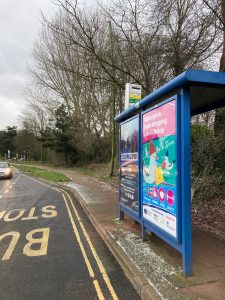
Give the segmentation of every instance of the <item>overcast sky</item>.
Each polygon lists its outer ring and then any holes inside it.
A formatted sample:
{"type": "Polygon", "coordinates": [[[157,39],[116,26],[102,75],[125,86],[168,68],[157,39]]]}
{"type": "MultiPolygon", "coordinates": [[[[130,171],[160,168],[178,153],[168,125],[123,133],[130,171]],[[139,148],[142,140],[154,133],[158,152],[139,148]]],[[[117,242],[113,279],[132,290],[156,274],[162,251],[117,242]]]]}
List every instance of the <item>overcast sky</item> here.
{"type": "Polygon", "coordinates": [[[26,105],[23,95],[23,91],[26,84],[27,77],[26,70],[27,64],[31,59],[31,50],[34,41],[40,28],[40,10],[49,15],[55,7],[50,0],[0,0],[0,83],[0,130],[5,128],[8,125],[18,125],[18,117],[20,113],[26,105]]]}

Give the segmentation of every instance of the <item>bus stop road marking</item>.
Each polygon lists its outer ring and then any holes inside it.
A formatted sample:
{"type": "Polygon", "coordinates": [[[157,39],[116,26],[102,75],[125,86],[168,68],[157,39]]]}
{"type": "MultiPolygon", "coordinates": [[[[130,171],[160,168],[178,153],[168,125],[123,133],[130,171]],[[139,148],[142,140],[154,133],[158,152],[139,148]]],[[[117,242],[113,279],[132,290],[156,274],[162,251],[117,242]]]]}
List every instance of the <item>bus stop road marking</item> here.
{"type": "Polygon", "coordinates": [[[94,272],[89,259],[85,250],[78,230],[74,220],[73,215],[69,206],[68,201],[70,201],[71,206],[78,221],[82,231],[91,251],[103,278],[109,291],[111,295],[113,300],[118,300],[118,298],[114,289],[111,283],[108,275],[103,265],[103,264],[96,251],[84,226],[82,221],[75,207],[72,199],[68,193],[62,189],[51,186],[47,184],[45,184],[35,179],[28,177],[32,180],[35,181],[41,185],[42,185],[56,191],[62,195],[65,204],[69,217],[74,233],[79,245],[86,264],[88,270],[90,275],[94,280],[93,281],[94,286],[98,297],[100,300],[105,299],[102,293],[101,288],[98,282],[98,280],[93,278],[95,277],[94,272]]]}

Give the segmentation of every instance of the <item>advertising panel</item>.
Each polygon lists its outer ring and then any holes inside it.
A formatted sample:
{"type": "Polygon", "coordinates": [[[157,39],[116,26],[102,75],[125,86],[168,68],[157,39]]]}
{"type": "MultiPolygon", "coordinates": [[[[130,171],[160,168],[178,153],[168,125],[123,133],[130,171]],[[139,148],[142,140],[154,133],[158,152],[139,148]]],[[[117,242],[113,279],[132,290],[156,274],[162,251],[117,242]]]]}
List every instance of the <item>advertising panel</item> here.
{"type": "Polygon", "coordinates": [[[143,169],[142,176],[142,184],[143,218],[155,225],[155,226],[176,238],[177,236],[177,213],[176,190],[176,175],[177,171],[176,162],[176,101],[174,100],[143,114],[142,124],[143,128],[142,133],[142,163],[143,169]]]}
{"type": "Polygon", "coordinates": [[[138,137],[139,123],[139,119],[140,118],[136,117],[122,124],[121,123],[120,146],[120,202],[136,212],[138,212],[138,168],[138,137]]]}

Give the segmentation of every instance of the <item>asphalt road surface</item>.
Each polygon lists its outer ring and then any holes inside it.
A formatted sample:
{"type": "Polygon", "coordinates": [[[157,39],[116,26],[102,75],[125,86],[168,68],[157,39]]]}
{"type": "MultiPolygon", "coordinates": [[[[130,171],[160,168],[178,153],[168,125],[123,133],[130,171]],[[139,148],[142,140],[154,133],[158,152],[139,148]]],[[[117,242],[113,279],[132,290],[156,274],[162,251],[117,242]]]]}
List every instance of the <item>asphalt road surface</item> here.
{"type": "Polygon", "coordinates": [[[15,171],[12,180],[0,180],[0,299],[133,299],[140,299],[133,287],[108,249],[82,210],[76,199],[69,193],[53,186],[29,177],[15,171]]]}

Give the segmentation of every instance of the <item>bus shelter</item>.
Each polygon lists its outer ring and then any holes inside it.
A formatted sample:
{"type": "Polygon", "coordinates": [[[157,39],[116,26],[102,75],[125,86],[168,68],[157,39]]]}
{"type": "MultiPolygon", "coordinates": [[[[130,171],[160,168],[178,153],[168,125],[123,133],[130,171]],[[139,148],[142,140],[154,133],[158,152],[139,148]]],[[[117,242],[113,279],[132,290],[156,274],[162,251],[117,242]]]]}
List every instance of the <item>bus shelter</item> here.
{"type": "Polygon", "coordinates": [[[183,273],[186,277],[192,275],[192,237],[191,214],[191,168],[190,145],[190,119],[192,115],[200,114],[225,105],[225,73],[196,70],[188,70],[151,93],[136,104],[116,116],[115,121],[120,123],[119,163],[120,167],[119,208],[120,219],[124,218],[125,213],[141,224],[142,230],[142,237],[144,240],[147,232],[152,232],[169,244],[182,254],[183,273]]]}

